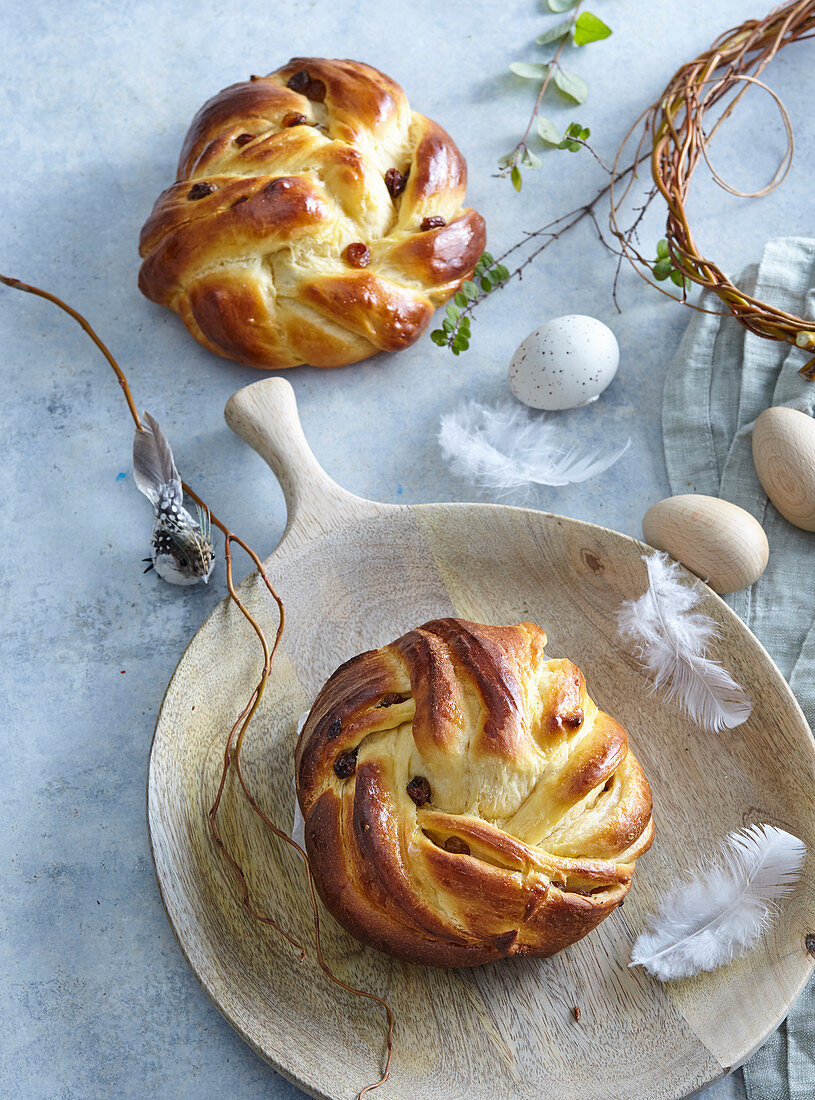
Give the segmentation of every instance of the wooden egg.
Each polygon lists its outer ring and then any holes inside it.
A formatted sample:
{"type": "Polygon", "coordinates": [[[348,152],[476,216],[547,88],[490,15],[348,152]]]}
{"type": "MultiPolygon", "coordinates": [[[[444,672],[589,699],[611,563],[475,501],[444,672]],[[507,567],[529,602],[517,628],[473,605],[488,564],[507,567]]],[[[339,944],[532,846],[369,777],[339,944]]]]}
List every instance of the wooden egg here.
{"type": "Polygon", "coordinates": [[[756,419],[753,430],[752,445],[755,468],[763,489],[775,507],[789,522],[806,531],[815,531],[815,420],[808,415],[792,408],[780,406],[767,409],[756,419]]]}
{"type": "Polygon", "coordinates": [[[716,592],[724,594],[748,587],[760,577],[767,565],[769,548],[764,530],[755,518],[745,510],[723,499],[697,494],[687,494],[667,498],[653,505],[643,517],[644,540],[657,549],[666,551],[707,583],[716,592]]]}

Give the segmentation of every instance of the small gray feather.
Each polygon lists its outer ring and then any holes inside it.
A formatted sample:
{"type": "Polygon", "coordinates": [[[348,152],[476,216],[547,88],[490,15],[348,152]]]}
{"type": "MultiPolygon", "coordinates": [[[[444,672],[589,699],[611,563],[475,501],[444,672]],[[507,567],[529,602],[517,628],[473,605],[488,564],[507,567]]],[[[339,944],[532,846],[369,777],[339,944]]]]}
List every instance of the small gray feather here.
{"type": "Polygon", "coordinates": [[[182,497],[181,483],[170,446],[159,425],[151,415],[145,412],[144,418],[146,429],[137,429],[134,436],[133,453],[134,479],[138,489],[157,507],[161,498],[171,495],[180,501],[182,497]]]}

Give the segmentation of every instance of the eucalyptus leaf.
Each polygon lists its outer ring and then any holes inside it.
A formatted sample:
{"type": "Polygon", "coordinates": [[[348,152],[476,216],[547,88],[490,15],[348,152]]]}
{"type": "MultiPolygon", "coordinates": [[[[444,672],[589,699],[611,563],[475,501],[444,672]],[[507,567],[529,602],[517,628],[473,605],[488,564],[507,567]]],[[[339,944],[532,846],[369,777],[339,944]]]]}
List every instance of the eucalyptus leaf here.
{"type": "MultiPolygon", "coordinates": [[[[517,192],[520,192],[522,187],[522,176],[517,164],[512,167],[511,174],[511,180],[514,187],[517,192]]],[[[483,280],[482,285],[483,287],[483,280]]]]}
{"type": "Polygon", "coordinates": [[[670,255],[669,247],[667,239],[662,239],[657,242],[656,251],[658,258],[668,258],[670,255]]]}
{"type": "Polygon", "coordinates": [[[522,160],[522,164],[532,169],[539,169],[542,165],[542,160],[534,153],[531,150],[527,149],[524,153],[522,160]]]}
{"type": "Polygon", "coordinates": [[[560,13],[573,9],[578,1],[579,0],[547,0],[550,11],[560,13]]]}
{"type": "Polygon", "coordinates": [[[549,68],[548,64],[535,64],[524,62],[512,62],[509,67],[514,74],[524,79],[543,80],[549,68]]]}
{"type": "Polygon", "coordinates": [[[563,138],[558,129],[549,119],[538,116],[536,122],[537,132],[541,139],[546,143],[552,145],[558,145],[563,138]]]}
{"type": "Polygon", "coordinates": [[[554,76],[554,83],[561,93],[577,104],[582,104],[588,96],[588,86],[582,78],[575,74],[562,69],[558,68],[554,76]]]}
{"type": "Polygon", "coordinates": [[[540,45],[545,45],[556,42],[566,37],[569,33],[573,23],[569,20],[559,24],[537,37],[535,41],[540,45]]]}
{"type": "Polygon", "coordinates": [[[574,41],[576,45],[580,46],[609,37],[612,33],[611,29],[600,19],[590,12],[582,12],[576,19],[574,31],[574,41]]]}

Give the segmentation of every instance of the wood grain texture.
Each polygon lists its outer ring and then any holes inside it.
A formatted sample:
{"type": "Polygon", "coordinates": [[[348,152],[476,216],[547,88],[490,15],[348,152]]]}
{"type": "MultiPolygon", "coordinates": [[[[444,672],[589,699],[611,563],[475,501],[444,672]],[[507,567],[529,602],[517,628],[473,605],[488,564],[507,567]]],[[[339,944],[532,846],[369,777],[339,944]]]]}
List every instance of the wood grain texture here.
{"type": "Polygon", "coordinates": [[[755,421],[752,436],[752,449],[756,472],[764,490],[776,508],[789,522],[806,531],[815,531],[815,422],[810,415],[786,406],[776,406],[764,410],[755,421]]]}
{"type": "MultiPolygon", "coordinates": [[[[379,1095],[400,1100],[475,1100],[517,1097],[587,1100],[670,1100],[696,1091],[745,1059],[781,1020],[813,969],[803,943],[815,904],[812,858],[773,930],[744,961],[711,974],[664,986],[628,963],[631,944],[665,888],[727,832],[753,820],[779,824],[815,847],[815,753],[807,725],[785,682],[755,638],[713,592],[702,603],[722,628],[720,657],[753,698],[750,722],[720,736],[704,734],[650,689],[637,662],[616,640],[615,614],[622,600],[641,596],[647,582],[641,543],[603,528],[527,509],[463,504],[398,507],[363,501],[340,489],[320,470],[301,435],[289,383],[270,378],[231,398],[226,418],[278,472],[290,510],[286,534],[266,566],[287,607],[285,643],[243,752],[246,772],[260,803],[284,829],[293,816],[292,758],[298,717],[336,665],[363,649],[382,645],[426,619],[453,614],[494,624],[533,619],[548,632],[550,656],[568,655],[582,668],[595,701],[624,724],[654,790],[657,837],[649,856],[639,864],[627,902],[587,938],[553,958],[512,960],[452,973],[405,964],[361,946],[323,912],[325,952],[341,978],[389,998],[397,1017],[392,1078],[379,1095]]],[[[384,1023],[380,1011],[329,986],[309,954],[306,961],[244,910],[234,881],[210,842],[205,816],[215,792],[226,734],[259,675],[258,646],[240,613],[225,600],[201,628],[179,663],[160,710],[150,762],[148,812],[156,868],[165,906],[187,960],[217,1006],[257,1052],[313,1096],[346,1099],[378,1076],[384,1052],[384,1023]]],[[[308,944],[310,915],[299,862],[263,832],[229,781],[221,826],[248,875],[253,899],[308,944]]],[[[242,585],[241,596],[271,634],[276,619],[255,577],[242,585]]]]}
{"type": "Polygon", "coordinates": [[[769,547],[765,532],[753,515],[730,501],[701,494],[680,494],[655,503],[643,516],[643,535],[646,542],[657,549],[665,551],[702,579],[718,594],[727,594],[750,586],[762,575],[768,563],[769,547]]]}

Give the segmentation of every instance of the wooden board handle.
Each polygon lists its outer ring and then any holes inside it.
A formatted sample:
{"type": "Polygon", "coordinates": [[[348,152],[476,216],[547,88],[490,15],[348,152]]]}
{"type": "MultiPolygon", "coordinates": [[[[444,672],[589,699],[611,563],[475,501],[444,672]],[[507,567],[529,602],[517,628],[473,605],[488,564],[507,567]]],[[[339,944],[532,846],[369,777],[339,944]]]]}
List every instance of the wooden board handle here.
{"type": "Polygon", "coordinates": [[[294,391],[290,383],[283,378],[267,378],[246,386],[232,395],[225,406],[225,419],[230,428],[262,456],[274,471],[284,492],[288,515],[286,535],[294,525],[312,527],[315,521],[321,527],[327,514],[347,507],[348,503],[358,499],[337,485],[320,466],[308,445],[299,419],[294,391]]]}

